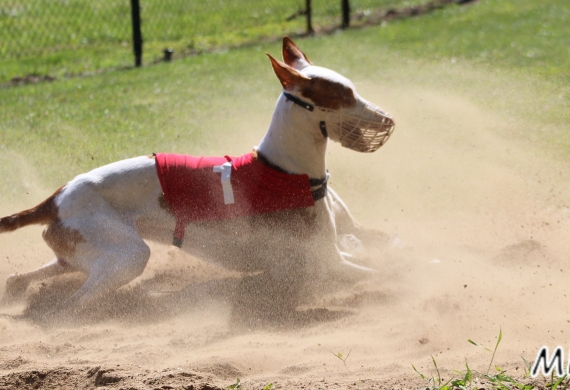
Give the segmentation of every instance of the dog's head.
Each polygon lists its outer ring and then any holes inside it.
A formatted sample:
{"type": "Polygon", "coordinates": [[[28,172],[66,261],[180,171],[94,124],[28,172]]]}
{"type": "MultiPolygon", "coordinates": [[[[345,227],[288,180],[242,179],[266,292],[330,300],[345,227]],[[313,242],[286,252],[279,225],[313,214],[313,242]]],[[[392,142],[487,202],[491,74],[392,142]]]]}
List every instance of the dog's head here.
{"type": "Polygon", "coordinates": [[[282,53],[284,62],[277,60],[266,53],[270,59],[274,70],[283,87],[285,97],[293,103],[310,112],[316,126],[318,126],[324,137],[329,137],[343,146],[359,152],[374,152],[385,143],[393,131],[395,125],[391,115],[357,95],[355,87],[351,81],[339,74],[326,68],[315,66],[290,38],[284,37],[282,53]]]}

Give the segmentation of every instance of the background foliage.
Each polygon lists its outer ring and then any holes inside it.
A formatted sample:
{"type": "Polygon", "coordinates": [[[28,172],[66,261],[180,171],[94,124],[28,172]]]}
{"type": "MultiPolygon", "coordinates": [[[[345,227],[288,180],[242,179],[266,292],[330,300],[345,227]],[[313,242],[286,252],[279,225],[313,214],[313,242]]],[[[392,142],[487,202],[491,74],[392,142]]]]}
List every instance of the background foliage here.
{"type": "MultiPolygon", "coordinates": [[[[53,76],[99,71],[106,68],[130,66],[133,62],[130,0],[102,0],[96,1],[74,0],[0,0],[0,82],[29,74],[49,74],[53,76]]],[[[289,17],[305,7],[305,0],[249,0],[245,3],[238,0],[191,1],[183,0],[141,0],[142,31],[144,42],[145,62],[152,62],[162,57],[162,51],[166,48],[173,48],[177,56],[213,49],[253,43],[287,34],[299,34],[305,31],[304,15],[287,21],[289,17]]],[[[313,23],[316,29],[340,25],[340,1],[313,0],[313,23]]],[[[418,3],[423,0],[351,0],[351,6],[355,19],[380,9],[405,6],[418,3]]]]}

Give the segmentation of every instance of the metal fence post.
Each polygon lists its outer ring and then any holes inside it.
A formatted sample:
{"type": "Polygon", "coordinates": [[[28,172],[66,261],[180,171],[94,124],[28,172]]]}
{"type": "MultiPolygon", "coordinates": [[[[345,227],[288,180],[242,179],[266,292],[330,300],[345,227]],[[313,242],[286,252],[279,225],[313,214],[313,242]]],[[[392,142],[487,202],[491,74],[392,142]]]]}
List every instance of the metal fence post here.
{"type": "Polygon", "coordinates": [[[305,13],[306,11],[307,30],[307,34],[313,34],[314,32],[312,25],[312,11],[311,0],[306,0],[306,6],[305,13]]]}
{"type": "Polygon", "coordinates": [[[345,28],[349,27],[350,23],[350,7],[349,0],[341,0],[342,18],[342,23],[340,27],[345,28]]]}
{"type": "Polygon", "coordinates": [[[141,26],[140,9],[139,0],[131,0],[132,25],[133,37],[133,49],[135,57],[135,67],[141,67],[142,65],[143,42],[141,30],[141,26]]]}

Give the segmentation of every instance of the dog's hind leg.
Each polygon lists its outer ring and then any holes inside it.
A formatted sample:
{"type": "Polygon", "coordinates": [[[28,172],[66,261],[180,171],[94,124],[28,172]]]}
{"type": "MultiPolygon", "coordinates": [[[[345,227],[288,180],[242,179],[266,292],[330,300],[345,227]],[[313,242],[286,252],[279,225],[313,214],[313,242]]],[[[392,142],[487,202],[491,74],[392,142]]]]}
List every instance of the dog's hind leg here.
{"type": "Polygon", "coordinates": [[[102,241],[100,236],[96,242],[86,242],[79,245],[77,255],[82,256],[83,262],[88,261],[91,266],[88,273],[88,277],[84,284],[72,295],[51,312],[46,315],[45,321],[58,320],[74,317],[84,309],[89,308],[94,302],[131,281],[142,273],[150,256],[150,249],[138,234],[135,229],[119,221],[107,221],[105,228],[107,233],[112,239],[102,241]],[[89,258],[85,257],[93,254],[97,256],[89,258]]]}
{"type": "Polygon", "coordinates": [[[22,274],[16,274],[9,276],[6,282],[6,287],[4,295],[1,302],[3,304],[7,304],[15,302],[22,298],[29,285],[33,282],[77,271],[77,270],[65,262],[65,260],[56,257],[55,259],[41,267],[33,271],[22,274]]]}

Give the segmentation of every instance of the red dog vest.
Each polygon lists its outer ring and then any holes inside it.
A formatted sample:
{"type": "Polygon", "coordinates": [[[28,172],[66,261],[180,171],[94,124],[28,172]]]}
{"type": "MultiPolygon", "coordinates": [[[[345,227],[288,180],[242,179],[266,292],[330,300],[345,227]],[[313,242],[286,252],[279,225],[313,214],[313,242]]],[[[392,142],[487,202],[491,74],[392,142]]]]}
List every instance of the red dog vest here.
{"type": "Polygon", "coordinates": [[[303,174],[299,175],[283,173],[269,167],[253,157],[251,153],[238,157],[196,157],[187,155],[156,153],[156,168],[164,196],[177,221],[174,236],[175,245],[181,246],[186,226],[189,222],[220,220],[284,210],[309,207],[314,205],[314,199],[311,191],[309,177],[303,174]]]}

